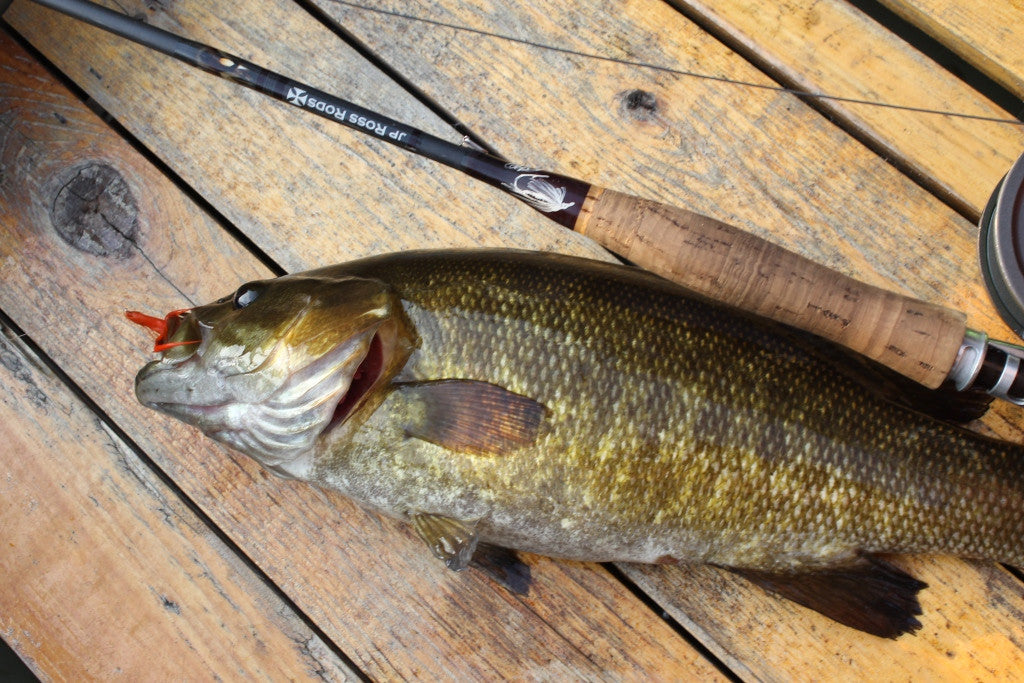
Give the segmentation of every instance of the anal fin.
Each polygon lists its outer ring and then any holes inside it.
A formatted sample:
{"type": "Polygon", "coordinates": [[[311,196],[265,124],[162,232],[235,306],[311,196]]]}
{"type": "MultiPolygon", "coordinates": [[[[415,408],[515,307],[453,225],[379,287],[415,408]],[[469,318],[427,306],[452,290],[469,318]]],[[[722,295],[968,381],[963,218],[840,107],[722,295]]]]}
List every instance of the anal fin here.
{"type": "Polygon", "coordinates": [[[916,631],[922,626],[916,618],[922,611],[916,594],[928,585],[891,564],[874,556],[863,556],[854,564],[836,568],[781,574],[757,570],[733,568],[729,569],[758,585],[847,626],[884,638],[896,638],[902,634],[916,631]]]}

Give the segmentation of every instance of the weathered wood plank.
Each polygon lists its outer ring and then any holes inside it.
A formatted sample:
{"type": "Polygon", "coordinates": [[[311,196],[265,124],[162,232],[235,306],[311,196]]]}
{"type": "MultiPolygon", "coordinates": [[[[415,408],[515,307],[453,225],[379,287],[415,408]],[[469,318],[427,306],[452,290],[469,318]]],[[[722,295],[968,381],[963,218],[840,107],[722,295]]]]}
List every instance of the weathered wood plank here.
{"type": "Polygon", "coordinates": [[[620,583],[600,568],[529,558],[536,580],[530,596],[517,598],[476,572],[455,574],[443,568],[404,525],[363,512],[347,501],[305,485],[278,481],[246,458],[230,455],[195,432],[140,407],[132,396],[132,375],[147,358],[145,338],[119,315],[124,308],[167,310],[232,291],[240,280],[265,276],[267,272],[138,155],[53,83],[8,42],[0,52],[7,75],[0,83],[3,101],[11,104],[4,115],[0,207],[0,307],[25,328],[205,512],[367,672],[376,677],[554,678],[651,677],[715,679],[718,671],[620,583]],[[85,205],[82,233],[112,237],[102,226],[116,224],[125,249],[102,256],[94,241],[80,240],[74,248],[54,231],[52,208],[63,187],[86,193],[74,183],[83,162],[118,170],[127,191],[109,181],[99,199],[85,205]],[[88,221],[113,193],[125,207],[130,193],[137,208],[136,232],[110,213],[99,224],[88,221]]]}
{"type": "MultiPolygon", "coordinates": [[[[561,169],[615,187],[694,208],[747,226],[791,247],[871,281],[897,287],[969,310],[979,326],[995,327],[973,264],[973,227],[791,97],[731,90],[666,74],[653,74],[486,39],[409,25],[402,28],[351,9],[324,4],[366,43],[510,156],[561,169]]],[[[465,7],[448,1],[429,6],[442,18],[487,27],[510,25],[526,37],[588,51],[606,45],[612,54],[758,81],[756,72],[660,3],[580,3],[570,8],[538,3],[465,7]]],[[[872,646],[856,634],[835,635],[840,628],[756,592],[742,596],[750,614],[771,614],[777,651],[789,653],[785,659],[758,660],[753,651],[759,646],[721,605],[722,586],[745,590],[737,578],[716,584],[682,573],[673,574],[673,589],[659,594],[667,607],[684,616],[694,600],[708,612],[697,616],[705,633],[763,677],[833,676],[872,646]],[[853,650],[804,651],[807,641],[838,638],[853,650]]],[[[212,152],[176,130],[177,120],[168,117],[172,129],[145,139],[162,157],[182,159],[176,167],[217,206],[271,225],[295,212],[272,201],[258,207],[258,193],[251,188],[204,178],[200,171],[212,152]]],[[[132,130],[143,130],[155,104],[132,96],[121,80],[133,77],[127,68],[98,88],[83,63],[107,73],[114,67],[84,41],[54,42],[41,30],[31,38],[132,130]]],[[[453,178],[450,194],[422,191],[414,214],[390,201],[377,204],[374,225],[423,219],[475,223],[502,204],[482,195],[471,211],[451,200],[473,185],[453,178]]],[[[242,137],[214,143],[221,165],[232,165],[238,145],[253,177],[275,177],[277,153],[262,140],[242,137]]],[[[402,599],[390,586],[349,560],[340,573],[327,555],[308,559],[334,572],[327,583],[342,585],[349,575],[378,591],[369,602],[393,610],[385,598],[402,599]]],[[[379,242],[358,222],[344,235],[342,248],[401,248],[423,242],[418,229],[395,229],[379,242]]],[[[331,168],[305,168],[289,200],[307,205],[312,196],[335,201],[331,168]]],[[[898,641],[908,651],[886,650],[885,668],[896,676],[914,670],[914,660],[937,653],[935,643],[918,638],[898,641]]],[[[416,170],[392,150],[373,157],[383,182],[411,188],[416,170]]],[[[997,568],[990,566],[995,601],[1004,615],[1020,607],[1016,584],[997,568]]],[[[402,541],[407,531],[382,521],[385,532],[349,552],[365,559],[402,541]]],[[[291,254],[304,249],[314,262],[339,246],[308,241],[313,233],[303,233],[287,246],[267,242],[272,253],[291,254]]],[[[974,609],[966,598],[947,604],[973,626],[1006,622],[986,604],[974,609]]],[[[977,581],[965,562],[940,561],[958,579],[931,578],[954,586],[977,581]]],[[[1017,645],[988,636],[994,660],[1013,665],[1017,645]]],[[[210,470],[204,480],[231,496],[242,495],[230,475],[210,470]]],[[[291,514],[308,515],[289,484],[274,488],[291,514]]],[[[1017,429],[1018,417],[1004,409],[988,422],[1005,435],[1017,429]]],[[[452,595],[489,609],[492,604],[472,586],[452,595]]],[[[356,185],[367,178],[355,177],[345,191],[377,201],[374,188],[356,185]]],[[[537,560],[534,569],[539,578],[573,566],[537,560]]],[[[962,651],[972,651],[973,631],[948,631],[962,651]]],[[[426,662],[441,645],[412,636],[401,639],[427,649],[426,662]]],[[[374,613],[362,596],[352,596],[356,618],[374,613]]],[[[926,618],[926,629],[948,628],[934,609],[926,618]]],[[[133,62],[158,71],[157,61],[132,52],[133,62]]],[[[354,135],[342,130],[335,139],[362,149],[354,135]]],[[[533,221],[504,228],[548,230],[533,221]]],[[[181,455],[189,462],[205,453],[205,446],[181,455]]],[[[409,565],[393,582],[425,568],[409,565]]],[[[642,578],[653,593],[662,590],[653,579],[642,578]]],[[[191,104],[173,104],[179,118],[191,104]]],[[[31,32],[27,17],[27,12],[17,28],[31,32]]],[[[518,233],[485,236],[499,242],[518,233]]],[[[407,558],[383,558],[388,567],[407,558]]],[[[243,52],[259,62],[266,56],[243,52]]]]}
{"type": "MultiPolygon", "coordinates": [[[[572,232],[536,227],[547,222],[526,206],[504,200],[497,190],[466,182],[462,174],[399,151],[385,143],[315,117],[101,32],[20,0],[4,16],[62,70],[229,219],[291,271],[403,247],[510,243],[503,227],[515,225],[514,243],[525,248],[573,247],[598,256],[603,252],[572,232]],[[434,205],[452,204],[454,212],[437,212],[434,205]],[[56,36],[81,35],[81,41],[62,41],[56,36]]],[[[332,92],[458,143],[461,137],[311,17],[286,0],[250,1],[244,9],[193,1],[161,5],[136,1],[111,5],[167,29],[213,45],[332,92]]]]}
{"type": "Polygon", "coordinates": [[[96,414],[92,413],[4,327],[0,326],[0,523],[0,634],[43,679],[100,679],[253,678],[272,680],[321,677],[328,681],[355,678],[344,662],[201,521],[96,414]]]}
{"type": "MultiPolygon", "coordinates": [[[[895,105],[1006,119],[1009,114],[846,2],[835,0],[814,2],[753,3],[736,0],[717,2],[689,1],[677,3],[700,16],[798,88],[810,92],[895,105]]],[[[817,104],[926,179],[936,184],[960,208],[979,217],[994,187],[1024,148],[1024,126],[954,117],[819,98],[817,104]]]]}
{"type": "Polygon", "coordinates": [[[1024,20],[1024,6],[1016,0],[963,3],[952,0],[880,0],[883,4],[940,41],[947,47],[1020,98],[1024,98],[1024,56],[1020,49],[1019,30],[1024,20]]]}
{"type": "Polygon", "coordinates": [[[737,581],[726,571],[704,566],[671,568],[636,565],[624,566],[624,571],[654,596],[674,618],[698,636],[728,666],[743,678],[774,679],[826,677],[830,680],[956,680],[1015,679],[1024,668],[1024,589],[1018,580],[1003,569],[984,563],[948,562],[948,558],[904,557],[898,563],[930,585],[920,594],[923,611],[922,628],[913,635],[886,641],[836,627],[824,617],[782,599],[766,599],[759,587],[737,581]],[[705,597],[705,592],[715,596],[713,601],[705,597]]]}

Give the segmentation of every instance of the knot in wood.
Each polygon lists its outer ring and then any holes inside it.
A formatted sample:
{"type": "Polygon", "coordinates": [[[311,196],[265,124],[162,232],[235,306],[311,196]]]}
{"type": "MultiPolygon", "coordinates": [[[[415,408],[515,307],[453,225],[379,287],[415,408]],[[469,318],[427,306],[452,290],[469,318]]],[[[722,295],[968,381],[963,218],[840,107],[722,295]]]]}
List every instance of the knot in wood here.
{"type": "Polygon", "coordinates": [[[633,89],[620,93],[619,97],[621,104],[621,109],[625,115],[636,120],[644,122],[653,120],[659,114],[659,104],[655,94],[641,89],[633,89]]]}
{"type": "Polygon", "coordinates": [[[125,178],[115,169],[106,163],[90,162],[73,169],[68,173],[69,179],[55,183],[57,189],[50,208],[50,220],[58,235],[68,244],[81,251],[98,256],[122,259],[130,256],[134,248],[138,230],[138,207],[125,178]]]}

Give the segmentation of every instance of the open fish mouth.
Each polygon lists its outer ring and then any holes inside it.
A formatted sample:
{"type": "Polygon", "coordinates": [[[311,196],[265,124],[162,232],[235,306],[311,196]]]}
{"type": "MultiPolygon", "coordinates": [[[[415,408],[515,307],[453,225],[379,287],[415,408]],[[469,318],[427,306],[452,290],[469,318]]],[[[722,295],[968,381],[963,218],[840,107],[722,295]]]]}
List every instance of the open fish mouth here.
{"type": "Polygon", "coordinates": [[[368,349],[352,375],[347,388],[342,394],[334,410],[330,420],[320,434],[325,434],[344,422],[355,410],[380,379],[385,365],[384,344],[378,331],[371,338],[368,349]]]}
{"type": "MultiPolygon", "coordinates": [[[[136,393],[142,403],[197,427],[212,438],[251,455],[269,468],[285,474],[288,463],[310,452],[320,437],[343,423],[355,412],[381,380],[388,361],[388,350],[392,347],[386,330],[378,325],[356,333],[316,359],[290,373],[279,387],[259,398],[245,388],[251,373],[226,376],[220,373],[204,371],[202,359],[195,354],[181,362],[167,363],[156,360],[141,371],[136,384],[136,393]],[[211,400],[194,400],[204,396],[211,400]]],[[[287,356],[282,344],[274,350],[266,364],[273,365],[273,358],[287,356]]]]}

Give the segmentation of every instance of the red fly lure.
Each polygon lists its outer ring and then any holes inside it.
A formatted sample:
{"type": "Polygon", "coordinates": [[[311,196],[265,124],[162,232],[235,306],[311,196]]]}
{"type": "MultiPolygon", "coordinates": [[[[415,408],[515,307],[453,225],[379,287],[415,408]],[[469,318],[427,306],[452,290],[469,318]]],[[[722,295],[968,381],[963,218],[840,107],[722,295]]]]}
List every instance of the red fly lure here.
{"type": "Polygon", "coordinates": [[[161,352],[174,347],[199,343],[200,340],[189,340],[173,342],[165,341],[177,328],[181,320],[191,309],[179,309],[170,312],[162,319],[136,311],[125,311],[127,319],[137,324],[148,328],[157,334],[153,350],[155,352],[161,352]]]}

